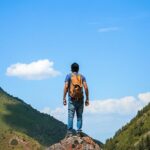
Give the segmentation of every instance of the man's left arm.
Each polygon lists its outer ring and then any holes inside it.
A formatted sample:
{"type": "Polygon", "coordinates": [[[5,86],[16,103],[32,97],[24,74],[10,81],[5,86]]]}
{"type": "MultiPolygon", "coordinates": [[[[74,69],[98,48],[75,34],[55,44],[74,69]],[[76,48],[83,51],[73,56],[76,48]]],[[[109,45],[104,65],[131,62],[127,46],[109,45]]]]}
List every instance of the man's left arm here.
{"type": "Polygon", "coordinates": [[[88,86],[85,80],[83,83],[83,84],[85,91],[86,98],[85,105],[88,106],[89,104],[89,91],[88,86]]]}

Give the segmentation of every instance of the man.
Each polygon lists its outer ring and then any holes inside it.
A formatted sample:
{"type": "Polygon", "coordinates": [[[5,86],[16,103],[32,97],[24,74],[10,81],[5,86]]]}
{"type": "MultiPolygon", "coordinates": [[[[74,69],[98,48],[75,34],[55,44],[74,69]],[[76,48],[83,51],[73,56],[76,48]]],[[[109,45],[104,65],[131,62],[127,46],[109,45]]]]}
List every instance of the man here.
{"type": "Polygon", "coordinates": [[[67,137],[70,136],[72,136],[73,126],[73,121],[75,112],[76,112],[77,118],[77,135],[80,136],[82,131],[82,117],[84,105],[84,100],[83,87],[84,87],[86,98],[85,102],[85,106],[88,106],[89,104],[89,93],[88,88],[85,77],[77,72],[79,72],[79,65],[77,63],[73,63],[71,66],[71,73],[66,76],[64,88],[63,100],[63,104],[67,106],[66,95],[68,92],[68,120],[67,133],[67,137]]]}

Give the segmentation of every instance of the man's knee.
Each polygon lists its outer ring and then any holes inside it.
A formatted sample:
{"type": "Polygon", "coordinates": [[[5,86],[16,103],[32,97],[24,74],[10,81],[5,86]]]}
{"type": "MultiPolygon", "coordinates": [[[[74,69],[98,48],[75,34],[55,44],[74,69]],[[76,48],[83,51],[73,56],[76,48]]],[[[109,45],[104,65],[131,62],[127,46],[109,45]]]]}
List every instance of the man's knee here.
{"type": "Polygon", "coordinates": [[[82,120],[82,113],[77,113],[77,120],[82,120]]]}
{"type": "Polygon", "coordinates": [[[72,110],[68,110],[68,117],[73,118],[74,118],[74,113],[76,113],[72,110]]]}

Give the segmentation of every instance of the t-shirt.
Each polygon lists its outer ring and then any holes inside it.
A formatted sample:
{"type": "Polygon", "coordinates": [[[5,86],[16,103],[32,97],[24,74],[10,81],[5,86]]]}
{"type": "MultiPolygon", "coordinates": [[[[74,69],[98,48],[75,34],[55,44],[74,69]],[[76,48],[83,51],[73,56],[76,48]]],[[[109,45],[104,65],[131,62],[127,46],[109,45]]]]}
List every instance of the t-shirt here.
{"type": "MultiPolygon", "coordinates": [[[[70,89],[70,84],[72,73],[69,74],[68,73],[65,79],[65,82],[68,82],[69,86],[70,89]]],[[[85,82],[86,82],[86,78],[81,74],[80,74],[82,79],[82,83],[85,82]]],[[[68,97],[70,97],[70,95],[68,92],[68,97]]],[[[75,72],[74,72],[74,74],[79,74],[75,72]]],[[[69,92],[69,90],[67,91],[69,92]]]]}

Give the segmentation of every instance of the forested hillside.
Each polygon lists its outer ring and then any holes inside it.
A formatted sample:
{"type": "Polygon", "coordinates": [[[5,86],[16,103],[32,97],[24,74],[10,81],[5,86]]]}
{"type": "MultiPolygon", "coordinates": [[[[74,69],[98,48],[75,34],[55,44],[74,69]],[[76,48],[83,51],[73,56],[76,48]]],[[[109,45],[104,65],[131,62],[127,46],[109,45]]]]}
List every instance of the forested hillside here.
{"type": "Polygon", "coordinates": [[[24,102],[18,98],[12,96],[8,94],[1,88],[0,89],[0,149],[6,150],[13,149],[23,149],[23,147],[27,147],[29,149],[43,149],[43,148],[51,145],[63,139],[66,133],[66,125],[49,115],[41,113],[24,102]]]}
{"type": "Polygon", "coordinates": [[[128,124],[122,127],[122,129],[118,130],[113,138],[111,138],[106,141],[105,148],[107,150],[150,150],[150,103],[140,111],[138,112],[136,117],[131,120],[128,124]]]}

